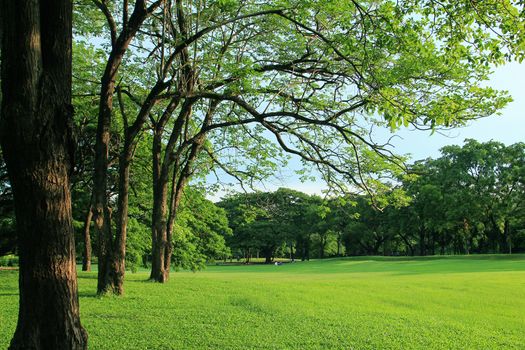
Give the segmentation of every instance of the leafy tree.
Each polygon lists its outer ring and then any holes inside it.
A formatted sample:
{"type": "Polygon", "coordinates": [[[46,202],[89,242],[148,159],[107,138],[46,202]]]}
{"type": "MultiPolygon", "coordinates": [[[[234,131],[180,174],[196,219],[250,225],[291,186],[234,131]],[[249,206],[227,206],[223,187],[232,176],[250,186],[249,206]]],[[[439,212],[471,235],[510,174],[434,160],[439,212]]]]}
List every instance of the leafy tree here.
{"type": "Polygon", "coordinates": [[[291,254],[293,257],[293,240],[301,229],[295,225],[300,221],[299,216],[305,214],[299,210],[304,208],[308,196],[296,191],[282,188],[274,192],[259,192],[234,195],[223,200],[218,204],[225,209],[234,235],[227,241],[232,248],[242,250],[247,261],[254,252],[260,252],[265,259],[266,264],[272,262],[278,249],[285,245],[289,245],[291,254]]]}
{"type": "Polygon", "coordinates": [[[496,142],[480,143],[474,140],[466,140],[463,146],[447,146],[442,149],[443,155],[438,159],[419,162],[412,167],[412,171],[419,174],[418,178],[403,183],[412,200],[410,206],[402,209],[405,214],[401,216],[402,229],[399,234],[408,245],[409,241],[420,245],[420,254],[425,255],[427,251],[434,252],[437,245],[441,254],[448,252],[460,253],[481,252],[511,252],[512,236],[516,231],[514,225],[519,227],[523,204],[523,177],[522,173],[524,148],[521,143],[509,146],[496,142]]]}
{"type": "MultiPolygon", "coordinates": [[[[193,243],[199,253],[202,257],[200,264],[189,264],[186,260],[179,257],[175,253],[176,266],[185,267],[189,267],[193,269],[203,267],[202,262],[211,261],[229,256],[231,252],[224,241],[233,234],[228,224],[228,220],[224,210],[205,198],[199,191],[193,190],[187,191],[180,210],[181,211],[178,224],[177,236],[185,236],[185,239],[193,243]]],[[[183,237],[179,237],[178,240],[180,241],[183,237]]]]}
{"type": "MultiPolygon", "coordinates": [[[[116,271],[103,267],[101,276],[113,275],[121,282],[126,217],[126,172],[134,139],[148,118],[154,127],[154,202],[152,232],[154,261],[151,277],[161,282],[168,280],[174,226],[183,191],[198,167],[203,153],[217,166],[230,156],[227,142],[246,137],[261,146],[269,136],[285,151],[316,165],[326,180],[336,188],[345,190],[353,186],[364,191],[371,191],[369,184],[379,183],[377,177],[367,173],[376,167],[366,159],[387,159],[394,163],[402,163],[383,145],[377,144],[369,138],[371,125],[389,125],[392,129],[411,124],[420,127],[457,126],[477,117],[493,114],[510,100],[506,95],[480,85],[490,72],[488,62],[501,62],[505,55],[498,55],[497,43],[510,39],[519,30],[509,30],[516,21],[514,7],[509,11],[497,4],[495,8],[466,3],[424,1],[346,2],[329,0],[313,2],[291,1],[263,4],[251,1],[211,2],[154,1],[147,7],[145,1],[137,1],[130,16],[127,10],[127,3],[95,1],[107,20],[111,50],[102,83],[95,165],[94,198],[98,232],[104,232],[100,247],[119,247],[114,256],[116,271]],[[117,234],[109,233],[107,186],[107,153],[117,72],[126,61],[145,61],[143,72],[151,81],[140,81],[140,96],[122,91],[120,107],[135,101],[140,107],[135,119],[127,124],[122,155],[117,234]],[[501,36],[486,35],[487,27],[500,29],[501,36]],[[133,39],[136,49],[128,51],[129,45],[133,39]]],[[[121,86],[136,85],[131,75],[121,77],[121,86]]],[[[271,158],[264,152],[256,152],[254,156],[263,164],[271,158]]],[[[509,45],[508,49],[517,54],[521,45],[509,45]]],[[[113,288],[99,287],[99,291],[113,288]]]]}

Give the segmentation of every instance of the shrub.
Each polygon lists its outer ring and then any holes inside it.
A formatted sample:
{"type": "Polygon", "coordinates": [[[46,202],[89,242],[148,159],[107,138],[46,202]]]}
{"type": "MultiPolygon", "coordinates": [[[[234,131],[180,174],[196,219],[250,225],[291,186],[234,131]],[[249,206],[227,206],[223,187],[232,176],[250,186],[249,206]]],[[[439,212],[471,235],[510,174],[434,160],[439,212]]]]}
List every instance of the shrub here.
{"type": "Polygon", "coordinates": [[[19,259],[18,256],[12,255],[5,255],[7,256],[0,257],[0,266],[7,267],[17,267],[19,263],[19,259]]]}

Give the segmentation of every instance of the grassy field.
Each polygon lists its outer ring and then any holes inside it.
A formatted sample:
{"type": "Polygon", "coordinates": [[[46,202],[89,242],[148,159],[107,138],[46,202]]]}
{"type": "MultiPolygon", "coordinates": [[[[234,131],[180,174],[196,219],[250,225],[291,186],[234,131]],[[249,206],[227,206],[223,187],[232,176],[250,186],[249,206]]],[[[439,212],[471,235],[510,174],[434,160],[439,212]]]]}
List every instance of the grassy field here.
{"type": "MultiPolygon", "coordinates": [[[[184,272],[174,273],[170,282],[164,286],[147,282],[147,273],[127,274],[126,294],[123,298],[95,297],[96,273],[80,273],[79,280],[82,323],[89,332],[90,349],[388,349],[525,349],[525,255],[508,257],[500,256],[481,256],[434,258],[356,258],[303,262],[278,266],[213,266],[199,273],[184,272]]],[[[5,349],[15,327],[17,308],[17,271],[0,271],[0,349],[5,349]]]]}

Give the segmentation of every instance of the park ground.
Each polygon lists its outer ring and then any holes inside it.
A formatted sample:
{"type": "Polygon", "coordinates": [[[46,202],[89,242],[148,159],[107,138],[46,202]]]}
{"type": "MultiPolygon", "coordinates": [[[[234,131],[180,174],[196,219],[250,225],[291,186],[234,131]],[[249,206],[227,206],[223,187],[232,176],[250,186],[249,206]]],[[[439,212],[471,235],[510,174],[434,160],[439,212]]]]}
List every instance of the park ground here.
{"type": "MultiPolygon", "coordinates": [[[[164,285],[148,282],[146,271],[126,275],[126,293],[124,297],[97,297],[94,292],[96,288],[96,272],[78,274],[82,323],[89,333],[90,349],[378,349],[525,349],[525,255],[501,256],[401,258],[363,257],[299,262],[280,265],[212,266],[201,272],[177,272],[172,274],[170,282],[164,285]]],[[[16,324],[18,296],[16,271],[0,271],[0,349],[6,349],[16,324]]]]}

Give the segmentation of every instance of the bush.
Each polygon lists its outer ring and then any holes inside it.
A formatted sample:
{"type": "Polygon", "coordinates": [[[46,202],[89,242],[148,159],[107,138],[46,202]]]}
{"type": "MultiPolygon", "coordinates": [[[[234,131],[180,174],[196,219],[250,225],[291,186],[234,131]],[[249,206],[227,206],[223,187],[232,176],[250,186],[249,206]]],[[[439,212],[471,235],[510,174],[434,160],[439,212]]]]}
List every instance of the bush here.
{"type": "Polygon", "coordinates": [[[5,255],[7,256],[0,257],[0,266],[5,267],[17,267],[19,263],[19,259],[17,256],[13,255],[5,255]]]}

